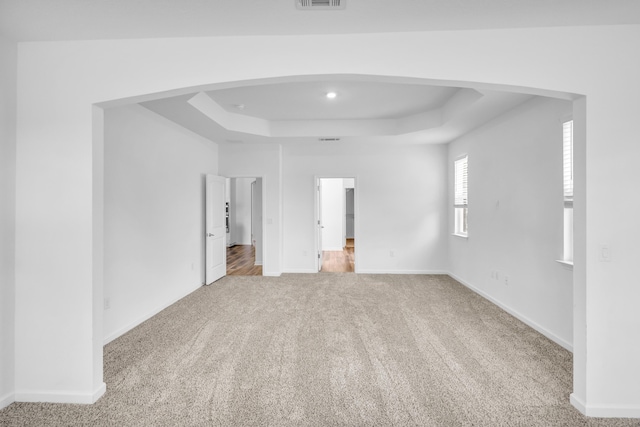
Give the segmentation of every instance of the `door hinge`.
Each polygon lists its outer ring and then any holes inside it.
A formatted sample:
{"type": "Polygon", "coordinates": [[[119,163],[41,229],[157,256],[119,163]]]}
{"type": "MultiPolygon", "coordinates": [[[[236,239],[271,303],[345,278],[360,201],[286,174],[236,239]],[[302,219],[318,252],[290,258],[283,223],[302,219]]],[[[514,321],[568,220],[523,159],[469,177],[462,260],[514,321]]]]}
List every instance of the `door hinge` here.
{"type": "Polygon", "coordinates": [[[318,259],[322,258],[321,257],[320,253],[318,253],[318,259]]]}

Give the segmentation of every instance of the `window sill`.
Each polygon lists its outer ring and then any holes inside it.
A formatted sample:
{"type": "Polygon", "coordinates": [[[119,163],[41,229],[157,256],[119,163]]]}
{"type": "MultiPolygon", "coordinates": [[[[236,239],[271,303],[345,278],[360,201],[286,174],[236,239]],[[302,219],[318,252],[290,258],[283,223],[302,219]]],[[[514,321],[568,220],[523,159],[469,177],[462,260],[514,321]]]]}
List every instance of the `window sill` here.
{"type": "Polygon", "coordinates": [[[573,269],[573,261],[557,260],[555,261],[566,267],[570,269],[573,269]]]}
{"type": "Polygon", "coordinates": [[[468,235],[467,234],[463,234],[453,233],[452,236],[459,237],[459,238],[468,239],[468,235]]]}

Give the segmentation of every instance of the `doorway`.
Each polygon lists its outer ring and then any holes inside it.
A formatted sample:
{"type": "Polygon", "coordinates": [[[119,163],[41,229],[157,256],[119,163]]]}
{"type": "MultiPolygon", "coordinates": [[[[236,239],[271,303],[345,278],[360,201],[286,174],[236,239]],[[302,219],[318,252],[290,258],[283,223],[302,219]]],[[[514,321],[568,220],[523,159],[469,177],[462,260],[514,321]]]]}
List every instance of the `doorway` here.
{"type": "Polygon", "coordinates": [[[262,276],[263,252],[263,180],[259,177],[240,177],[236,178],[227,178],[226,205],[227,240],[227,275],[256,276],[262,276]]]}
{"type": "Polygon", "coordinates": [[[355,251],[355,226],[356,222],[355,207],[355,178],[338,177],[340,178],[317,178],[317,198],[316,196],[318,272],[356,272],[355,251]]]}

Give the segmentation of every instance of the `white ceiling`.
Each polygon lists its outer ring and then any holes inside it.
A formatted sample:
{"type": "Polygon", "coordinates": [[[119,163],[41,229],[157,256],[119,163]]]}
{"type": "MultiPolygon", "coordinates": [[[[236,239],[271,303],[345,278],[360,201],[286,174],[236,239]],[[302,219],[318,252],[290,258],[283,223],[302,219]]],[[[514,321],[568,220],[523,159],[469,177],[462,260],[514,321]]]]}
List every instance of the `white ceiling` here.
{"type": "MultiPolygon", "coordinates": [[[[209,36],[336,34],[590,25],[640,24],[640,0],[346,0],[346,9],[336,11],[300,11],[295,6],[295,0],[0,0],[0,34],[17,41],[39,41],[209,36]]],[[[218,142],[268,142],[274,140],[316,141],[322,137],[339,137],[345,141],[442,143],[450,141],[483,124],[528,99],[529,95],[404,83],[395,81],[367,81],[357,78],[341,79],[334,75],[309,79],[294,78],[273,84],[251,82],[231,88],[209,88],[205,93],[196,93],[147,102],[142,105],[203,136],[218,142]],[[330,102],[323,96],[330,90],[338,92],[338,97],[330,102]]]]}
{"type": "Polygon", "coordinates": [[[344,141],[358,142],[415,143],[446,143],[472,130],[532,97],[524,94],[403,82],[354,76],[297,76],[277,83],[247,82],[232,88],[209,88],[205,91],[142,102],[143,106],[200,135],[217,142],[228,143],[307,142],[336,137],[344,141]],[[324,96],[330,90],[335,90],[338,96],[331,101],[324,96]]]}
{"type": "Polygon", "coordinates": [[[338,11],[304,11],[296,9],[294,0],[0,0],[0,33],[18,41],[105,39],[238,35],[310,34],[333,34],[507,28],[640,23],[640,1],[636,0],[347,0],[346,9],[338,11]]]}
{"type": "Polygon", "coordinates": [[[317,81],[291,82],[272,84],[266,84],[208,91],[207,94],[226,111],[275,121],[292,120],[318,120],[391,119],[407,116],[439,107],[456,93],[456,88],[411,84],[402,84],[382,82],[354,81],[336,81],[321,80],[317,81]],[[332,100],[326,97],[330,91],[338,95],[332,100]]]}

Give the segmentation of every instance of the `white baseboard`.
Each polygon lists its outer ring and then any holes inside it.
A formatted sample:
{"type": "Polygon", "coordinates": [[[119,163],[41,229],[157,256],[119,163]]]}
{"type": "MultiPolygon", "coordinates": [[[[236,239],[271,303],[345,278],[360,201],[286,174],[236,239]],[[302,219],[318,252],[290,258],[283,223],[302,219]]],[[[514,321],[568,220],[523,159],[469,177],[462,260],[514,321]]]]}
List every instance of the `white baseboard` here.
{"type": "Polygon", "coordinates": [[[606,418],[640,418],[640,406],[636,405],[589,405],[572,393],[570,396],[570,402],[576,409],[584,415],[589,417],[606,418]]]}
{"type": "Polygon", "coordinates": [[[275,272],[263,271],[263,276],[278,277],[280,277],[282,273],[280,272],[275,272]]]}
{"type": "MultiPolygon", "coordinates": [[[[358,270],[356,267],[356,273],[361,274],[419,274],[450,275],[446,271],[436,270],[358,270]]],[[[311,274],[315,274],[319,272],[315,269],[298,268],[294,268],[283,271],[285,274],[290,273],[297,274],[295,273],[311,274]]]]}
{"type": "Polygon", "coordinates": [[[15,402],[36,402],[59,403],[82,404],[94,404],[106,391],[106,384],[102,382],[95,391],[87,393],[83,392],[71,392],[49,391],[23,391],[15,393],[15,402]]]}
{"type": "MultiPolygon", "coordinates": [[[[407,275],[411,274],[420,275],[448,275],[448,272],[439,270],[366,270],[362,270],[356,269],[355,273],[360,274],[388,274],[407,275]]],[[[319,272],[314,269],[287,269],[282,273],[292,273],[315,274],[319,272]]]]}
{"type": "Polygon", "coordinates": [[[329,248],[323,248],[322,251],[338,251],[342,252],[344,249],[344,247],[331,247],[329,248]]]}
{"type": "Polygon", "coordinates": [[[8,406],[14,402],[15,402],[15,394],[13,392],[3,395],[5,396],[0,397],[0,410],[8,406]]]}
{"type": "Polygon", "coordinates": [[[361,274],[382,274],[405,275],[448,275],[447,271],[435,270],[384,270],[362,269],[357,269],[356,273],[361,274]]]}
{"type": "Polygon", "coordinates": [[[317,273],[319,272],[315,269],[287,269],[282,273],[289,274],[312,274],[317,273]]]}
{"type": "Polygon", "coordinates": [[[571,393],[570,396],[570,402],[578,411],[584,415],[586,415],[586,406],[583,401],[579,398],[573,393],[571,393]]]}
{"type": "Polygon", "coordinates": [[[107,335],[103,339],[103,345],[105,345],[129,331],[157,314],[163,310],[200,288],[202,285],[201,283],[192,289],[188,290],[183,294],[158,307],[150,312],[144,315],[139,317],[134,321],[123,327],[107,335]]]}
{"type": "Polygon", "coordinates": [[[448,275],[468,288],[491,302],[529,326],[556,343],[571,352],[573,352],[573,348],[572,344],[561,338],[532,320],[506,305],[479,289],[453,274],[449,272],[448,275]]]}
{"type": "Polygon", "coordinates": [[[94,403],[102,397],[106,392],[106,383],[102,382],[96,390],[94,391],[92,399],[93,399],[92,403],[94,403]]]}

